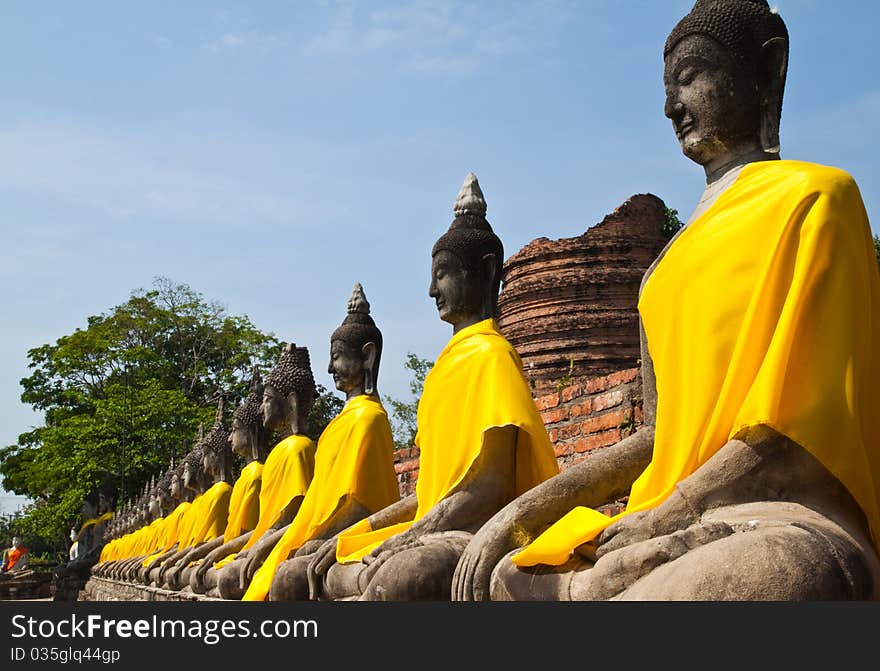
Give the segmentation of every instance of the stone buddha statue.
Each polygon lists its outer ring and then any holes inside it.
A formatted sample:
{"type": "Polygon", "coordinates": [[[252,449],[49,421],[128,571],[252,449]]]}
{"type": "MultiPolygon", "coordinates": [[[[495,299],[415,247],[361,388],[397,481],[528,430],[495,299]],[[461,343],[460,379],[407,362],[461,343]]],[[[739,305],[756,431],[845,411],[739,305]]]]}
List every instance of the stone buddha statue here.
{"type": "Polygon", "coordinates": [[[853,178],[837,168],[779,158],[779,127],[790,37],[782,18],[763,0],[699,0],[668,36],[664,52],[665,109],[686,156],[704,168],[707,185],[696,211],[644,275],[639,298],[645,423],[636,433],[520,496],[491,519],[472,539],[456,570],[453,592],[456,599],[540,600],[839,600],[877,598],[880,583],[877,557],[880,426],[876,413],[880,364],[876,327],[880,322],[880,285],[867,217],[853,178]],[[629,492],[626,510],[612,518],[594,509],[629,492]]]}
{"type": "Polygon", "coordinates": [[[402,600],[449,600],[454,567],[468,542],[481,525],[517,495],[559,472],[547,433],[533,401],[518,354],[498,330],[494,321],[503,255],[502,244],[485,217],[486,204],[475,174],[467,175],[454,206],[455,220],[433,246],[429,296],[435,300],[440,319],[452,326],[452,336],[427,377],[418,409],[416,445],[420,448],[420,470],[415,493],[353,525],[321,546],[308,566],[311,597],[319,599],[402,600]]]}
{"type": "Polygon", "coordinates": [[[138,502],[138,508],[140,516],[140,528],[136,531],[137,539],[131,549],[131,555],[125,560],[120,562],[115,571],[115,577],[121,580],[128,581],[136,579],[144,558],[150,554],[158,543],[163,523],[162,510],[157,493],[158,486],[154,476],[145,486],[144,490],[138,502]]]}
{"type": "MultiPolygon", "coordinates": [[[[254,368],[248,395],[234,411],[229,441],[232,452],[242,457],[246,461],[235,487],[240,489],[246,487],[239,495],[243,505],[237,507],[243,512],[239,517],[242,521],[237,534],[235,522],[225,531],[221,542],[210,548],[190,573],[189,583],[193,592],[202,594],[216,587],[218,573],[214,564],[239,551],[249,539],[259,519],[263,468],[269,449],[269,431],[264,427],[260,408],[263,396],[263,385],[259,370],[254,368]]],[[[230,511],[238,508],[231,502],[230,511]]],[[[237,498],[234,488],[232,502],[237,498]]]]}
{"type": "MultiPolygon", "coordinates": [[[[220,534],[209,540],[196,544],[179,563],[183,567],[177,584],[185,589],[190,585],[192,576],[208,555],[227,543],[254,529],[259,518],[259,495],[261,487],[263,463],[252,459],[234,480],[229,496],[225,525],[220,534]]],[[[232,482],[233,453],[231,435],[224,427],[223,432],[215,435],[206,443],[205,460],[204,464],[206,471],[212,475],[216,482],[232,482]]],[[[248,456],[258,455],[258,450],[248,449],[248,456]]]]}
{"type": "Polygon", "coordinates": [[[259,501],[259,518],[253,531],[248,534],[241,549],[213,563],[213,568],[199,567],[205,571],[204,583],[214,585],[205,592],[207,596],[236,600],[241,599],[256,572],[268,556],[280,536],[275,532],[291,523],[299,510],[314,473],[316,444],[304,433],[306,420],[314,400],[315,386],[308,349],[286,342],[276,365],[265,378],[259,410],[265,430],[287,435],[272,448],[264,462],[259,501]],[[216,575],[207,577],[214,570],[216,575]]]}
{"type": "Polygon", "coordinates": [[[171,567],[174,561],[180,558],[180,553],[192,544],[194,529],[199,520],[203,519],[196,506],[202,493],[211,485],[211,479],[203,470],[205,433],[204,425],[200,423],[195,443],[189,452],[182,457],[180,463],[172,471],[169,491],[173,499],[179,503],[175,509],[179,514],[175,524],[169,525],[175,527],[165,538],[165,550],[157,550],[142,561],[143,570],[138,573],[147,585],[162,587],[164,582],[164,570],[171,567]]]}
{"type": "Polygon", "coordinates": [[[337,389],[345,394],[346,403],[341,411],[327,426],[318,440],[313,481],[296,516],[290,524],[275,532],[279,537],[268,557],[256,573],[243,600],[305,600],[309,598],[308,566],[316,549],[326,540],[368,516],[388,507],[400,499],[399,488],[393,462],[394,444],[389,420],[378,395],[377,387],[383,337],[370,314],[370,307],[361,285],[356,283],[348,303],[347,316],[330,337],[330,357],[328,372],[333,378],[337,389]]]}
{"type": "Polygon", "coordinates": [[[12,542],[11,546],[3,551],[2,558],[2,562],[0,562],[0,575],[3,578],[14,578],[28,569],[29,561],[29,549],[24,545],[21,537],[16,535],[12,537],[12,542]]]}
{"type": "MultiPolygon", "coordinates": [[[[196,492],[183,486],[185,459],[175,466],[172,458],[167,474],[167,488],[160,485],[158,493],[162,510],[172,510],[167,513],[161,541],[154,551],[142,561],[142,567],[139,571],[139,579],[147,585],[156,584],[162,563],[177,551],[181,536],[187,535],[192,519],[187,515],[196,492]]],[[[164,477],[161,484],[165,482],[164,477]]]]}
{"type": "Polygon", "coordinates": [[[163,587],[173,590],[178,590],[188,585],[188,574],[183,577],[182,572],[192,562],[202,558],[198,551],[207,543],[223,535],[229,521],[229,514],[233,488],[232,482],[232,456],[228,440],[229,436],[223,417],[223,396],[219,401],[213,426],[199,447],[199,461],[193,467],[198,467],[197,478],[203,482],[203,491],[193,503],[195,521],[191,529],[189,541],[182,541],[176,554],[163,563],[162,574],[164,578],[163,587]]]}

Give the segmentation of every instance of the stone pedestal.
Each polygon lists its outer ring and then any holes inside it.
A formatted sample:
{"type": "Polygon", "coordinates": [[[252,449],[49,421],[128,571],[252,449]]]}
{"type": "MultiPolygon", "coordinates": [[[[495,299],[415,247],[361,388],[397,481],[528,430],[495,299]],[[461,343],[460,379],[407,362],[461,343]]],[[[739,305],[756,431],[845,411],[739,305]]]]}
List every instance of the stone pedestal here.
{"type": "Polygon", "coordinates": [[[143,585],[92,576],[81,591],[77,600],[82,601],[222,601],[222,599],[217,599],[194,593],[188,590],[174,591],[143,585]]]}

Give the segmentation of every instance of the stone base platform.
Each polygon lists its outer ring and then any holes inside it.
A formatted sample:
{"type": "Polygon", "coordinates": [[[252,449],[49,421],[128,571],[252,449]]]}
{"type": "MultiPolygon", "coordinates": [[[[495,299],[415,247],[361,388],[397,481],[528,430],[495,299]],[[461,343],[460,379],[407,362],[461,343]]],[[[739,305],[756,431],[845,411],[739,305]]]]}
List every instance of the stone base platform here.
{"type": "Polygon", "coordinates": [[[175,591],[99,577],[91,576],[85,585],[84,589],[80,591],[77,601],[219,601],[223,600],[194,593],[188,590],[182,591],[175,591]]]}

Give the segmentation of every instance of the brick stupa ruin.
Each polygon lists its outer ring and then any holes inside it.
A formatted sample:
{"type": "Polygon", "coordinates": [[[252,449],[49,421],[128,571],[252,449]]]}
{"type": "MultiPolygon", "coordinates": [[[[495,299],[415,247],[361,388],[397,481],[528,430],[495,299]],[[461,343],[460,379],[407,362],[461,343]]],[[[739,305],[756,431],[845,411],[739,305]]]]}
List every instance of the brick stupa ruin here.
{"type": "Polygon", "coordinates": [[[639,352],[637,301],[641,277],[666,244],[663,229],[666,209],[662,199],[650,194],[639,194],[631,197],[599,223],[578,237],[553,240],[543,237],[533,240],[504,263],[502,291],[499,298],[498,321],[500,329],[521,355],[526,373],[536,397],[578,379],[606,374],[638,366],[639,352]]]}

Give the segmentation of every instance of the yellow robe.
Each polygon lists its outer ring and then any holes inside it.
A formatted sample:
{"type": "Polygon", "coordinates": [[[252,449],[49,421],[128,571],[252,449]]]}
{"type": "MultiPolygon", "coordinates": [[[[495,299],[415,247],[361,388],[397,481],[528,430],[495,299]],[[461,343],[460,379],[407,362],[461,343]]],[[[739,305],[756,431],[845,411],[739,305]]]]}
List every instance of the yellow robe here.
{"type": "Polygon", "coordinates": [[[512,559],[518,565],[563,564],[575,547],[591,539],[620,516],[658,506],[672,493],[674,485],[695,471],[743,428],[763,423],[803,446],[846,486],[866,514],[875,545],[880,537],[880,392],[880,280],[869,223],[858,188],[848,174],[835,168],[795,161],[767,161],[747,165],[729,188],[679,236],[646,282],[638,304],[656,374],[658,401],[653,460],[634,484],[626,510],[612,519],[588,508],[575,508],[512,559]]]}
{"type": "Polygon", "coordinates": [[[222,535],[225,529],[228,517],[232,486],[228,483],[222,481],[214,484],[199,497],[198,515],[194,517],[194,523],[190,531],[189,537],[185,545],[181,545],[178,549],[182,549],[206,542],[222,535]]]}
{"type": "MultiPolygon", "coordinates": [[[[278,443],[270,452],[263,467],[262,483],[259,498],[259,520],[247,543],[243,546],[242,551],[249,549],[277,522],[284,510],[296,496],[304,496],[312,479],[314,471],[316,444],[309,438],[302,435],[291,435],[278,443]]],[[[214,568],[220,568],[235,559],[238,553],[234,553],[215,563],[214,568]]]]}
{"type": "Polygon", "coordinates": [[[523,492],[558,473],[558,465],[546,430],[532,398],[519,355],[498,330],[493,319],[487,319],[463,329],[451,338],[426,378],[417,413],[418,430],[415,442],[420,449],[420,470],[416,486],[417,508],[414,519],[373,531],[366,519],[339,535],[336,560],[345,563],[359,560],[392,536],[405,531],[424,516],[459,484],[482,449],[486,432],[494,427],[518,426],[516,452],[516,495],[523,492]]]}
{"type": "Polygon", "coordinates": [[[192,504],[184,500],[176,506],[174,510],[165,517],[165,523],[163,527],[161,537],[153,553],[145,558],[142,565],[146,567],[160,555],[168,551],[177,542],[182,521],[186,512],[192,504]]]}
{"type": "Polygon", "coordinates": [[[314,486],[309,487],[301,507],[293,521],[254,576],[243,601],[265,600],[278,565],[298,549],[326,524],[337,509],[346,499],[353,498],[372,513],[384,508],[399,500],[399,487],[393,463],[393,439],[386,411],[379,400],[373,396],[361,395],[349,400],[341,411],[327,426],[319,438],[315,460],[314,486]]]}
{"type": "Polygon", "coordinates": [[[229,511],[227,523],[223,536],[225,543],[251,530],[256,526],[259,516],[259,496],[261,488],[263,464],[258,461],[252,461],[243,468],[232,490],[229,506],[229,511]]]}

